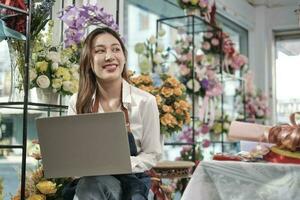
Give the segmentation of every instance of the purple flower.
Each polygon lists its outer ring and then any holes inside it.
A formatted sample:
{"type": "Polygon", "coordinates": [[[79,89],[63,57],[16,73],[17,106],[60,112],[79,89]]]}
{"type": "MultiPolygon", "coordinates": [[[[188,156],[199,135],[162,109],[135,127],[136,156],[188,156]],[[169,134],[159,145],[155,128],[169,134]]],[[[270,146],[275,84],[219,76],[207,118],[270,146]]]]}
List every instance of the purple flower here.
{"type": "Polygon", "coordinates": [[[201,87],[205,89],[205,90],[208,89],[209,83],[210,82],[206,79],[202,79],[204,80],[201,80],[201,87]]]}
{"type": "Polygon", "coordinates": [[[115,22],[112,15],[105,12],[103,7],[96,5],[87,4],[79,7],[72,6],[74,5],[69,6],[60,12],[59,18],[68,26],[65,32],[66,36],[65,43],[66,47],[67,47],[73,44],[79,44],[83,39],[84,41],[85,30],[88,26],[93,25],[100,25],[102,24],[109,27],[117,32],[118,32],[118,26],[115,22]]]}

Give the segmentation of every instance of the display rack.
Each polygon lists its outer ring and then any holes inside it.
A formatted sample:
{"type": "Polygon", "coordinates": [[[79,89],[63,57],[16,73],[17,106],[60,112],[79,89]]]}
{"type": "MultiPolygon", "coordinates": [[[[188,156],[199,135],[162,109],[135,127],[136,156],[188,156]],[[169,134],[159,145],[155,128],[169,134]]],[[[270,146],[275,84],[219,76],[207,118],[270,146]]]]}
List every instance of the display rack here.
{"type": "MultiPolygon", "coordinates": [[[[212,25],[203,20],[202,18],[194,15],[188,15],[186,16],[181,16],[168,18],[164,18],[158,19],[156,24],[157,34],[160,28],[169,29],[168,34],[169,32],[171,38],[175,38],[174,33],[183,28],[185,30],[185,34],[192,37],[192,61],[193,65],[192,72],[193,88],[195,87],[194,78],[195,78],[194,63],[196,52],[196,47],[196,43],[200,41],[203,34],[208,32],[215,33],[222,36],[222,30],[218,27],[212,25]]],[[[166,141],[165,144],[167,146],[183,146],[185,145],[192,146],[192,162],[200,158],[196,158],[196,146],[201,144],[195,137],[196,123],[199,118],[194,111],[196,110],[194,98],[196,94],[192,92],[191,97],[192,111],[191,115],[192,119],[191,125],[192,131],[192,141],[194,142],[189,143],[178,141],[166,141]]],[[[223,71],[222,66],[223,61],[223,57],[222,53],[216,54],[218,58],[218,63],[215,64],[219,66],[217,70],[220,75],[220,81],[224,88],[227,82],[234,81],[238,82],[237,87],[240,87],[240,82],[239,78],[233,75],[229,75],[223,71]]],[[[238,143],[234,142],[230,142],[225,140],[225,135],[223,132],[219,141],[211,141],[213,150],[213,153],[215,153],[214,146],[221,146],[221,151],[224,152],[228,145],[233,147],[233,148],[239,149],[238,143]]],[[[223,106],[226,98],[228,97],[223,93],[220,97],[219,107],[221,115],[221,122],[223,121],[225,112],[229,111],[223,106]]],[[[218,48],[222,49],[222,42],[221,40],[218,48]]],[[[234,102],[229,109],[234,110],[234,102]]],[[[224,130],[224,123],[222,123],[222,130],[224,130]]],[[[221,38],[218,39],[222,40],[221,38]]]]}
{"type": "MultiPolygon", "coordinates": [[[[0,9],[7,9],[11,10],[15,12],[19,15],[26,15],[26,30],[25,37],[26,35],[25,46],[25,52],[24,50],[25,58],[25,64],[23,73],[24,73],[23,85],[24,93],[24,97],[23,101],[15,102],[0,102],[0,114],[4,110],[9,111],[9,113],[17,113],[22,116],[22,140],[19,145],[19,143],[13,144],[14,143],[8,144],[0,145],[0,150],[5,149],[13,150],[14,149],[19,149],[22,151],[21,158],[21,171],[20,196],[21,200],[25,200],[26,173],[27,143],[28,137],[29,115],[29,111],[36,112],[46,112],[48,117],[53,112],[57,113],[60,115],[66,111],[67,106],[30,102],[29,99],[29,75],[30,53],[30,39],[31,37],[30,30],[31,14],[32,6],[32,0],[27,0],[27,11],[14,7],[8,6],[0,2],[0,9]]],[[[10,16],[2,16],[3,17],[12,17],[10,16]]]]}

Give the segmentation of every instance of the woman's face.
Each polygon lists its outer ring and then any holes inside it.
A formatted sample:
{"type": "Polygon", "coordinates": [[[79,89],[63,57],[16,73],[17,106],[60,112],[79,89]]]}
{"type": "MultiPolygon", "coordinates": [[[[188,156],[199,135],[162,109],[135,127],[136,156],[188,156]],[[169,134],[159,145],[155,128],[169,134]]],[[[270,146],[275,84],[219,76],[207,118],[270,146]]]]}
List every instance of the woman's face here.
{"type": "Polygon", "coordinates": [[[125,56],[120,43],[115,37],[108,33],[103,33],[105,34],[100,34],[94,38],[93,43],[92,51],[93,53],[93,65],[92,67],[94,72],[97,77],[97,79],[104,82],[117,80],[119,79],[123,79],[121,75],[124,68],[125,62],[125,56]]]}

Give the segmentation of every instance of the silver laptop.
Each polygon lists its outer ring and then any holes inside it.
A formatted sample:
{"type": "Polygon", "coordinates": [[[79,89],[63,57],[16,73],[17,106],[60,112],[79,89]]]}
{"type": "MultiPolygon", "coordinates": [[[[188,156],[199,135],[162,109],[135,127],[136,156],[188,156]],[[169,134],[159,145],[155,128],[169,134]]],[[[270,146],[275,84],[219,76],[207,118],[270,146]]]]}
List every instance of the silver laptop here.
{"type": "Polygon", "coordinates": [[[38,136],[39,139],[45,175],[46,178],[50,178],[101,175],[105,175],[131,173],[130,153],[127,132],[125,125],[125,120],[123,112],[111,112],[109,113],[97,113],[77,115],[57,117],[40,118],[36,120],[38,136]]]}

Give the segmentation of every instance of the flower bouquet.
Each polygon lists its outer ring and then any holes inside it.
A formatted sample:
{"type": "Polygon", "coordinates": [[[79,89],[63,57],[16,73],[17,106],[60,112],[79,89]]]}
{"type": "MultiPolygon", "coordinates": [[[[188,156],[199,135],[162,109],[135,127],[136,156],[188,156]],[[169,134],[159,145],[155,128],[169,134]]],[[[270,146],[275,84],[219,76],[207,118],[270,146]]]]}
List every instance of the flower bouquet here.
{"type": "Polygon", "coordinates": [[[198,15],[199,12],[200,16],[205,17],[208,22],[209,22],[209,19],[207,19],[207,15],[208,17],[211,11],[211,7],[209,3],[209,0],[179,0],[177,1],[179,5],[182,9],[185,9],[188,15],[192,15],[193,14],[198,15]],[[197,12],[198,10],[198,14],[197,12]]]}
{"type": "Polygon", "coordinates": [[[219,32],[207,32],[203,34],[203,40],[202,44],[201,49],[205,54],[220,54],[221,52],[221,43],[220,36],[219,32]]]}
{"type": "Polygon", "coordinates": [[[166,135],[170,135],[175,132],[182,130],[183,124],[189,124],[191,119],[190,118],[190,112],[191,106],[186,100],[185,92],[185,88],[178,80],[171,76],[166,74],[161,74],[162,84],[158,87],[153,87],[153,81],[149,75],[142,74],[138,76],[131,76],[130,79],[133,84],[137,87],[146,91],[154,95],[156,98],[157,103],[160,115],[161,133],[166,135]]]}
{"type": "MultiPolygon", "coordinates": [[[[28,171],[26,177],[26,181],[25,194],[26,200],[59,200],[63,199],[62,194],[62,190],[65,185],[72,181],[72,179],[70,178],[56,178],[46,179],[44,176],[43,166],[41,162],[40,162],[42,158],[41,157],[38,142],[34,141],[33,148],[35,149],[31,152],[31,156],[35,158],[36,159],[38,164],[37,163],[36,169],[29,172],[28,171]]],[[[20,200],[20,189],[15,196],[12,197],[12,200],[20,200]]]]}
{"type": "Polygon", "coordinates": [[[71,48],[61,49],[52,47],[46,48],[46,47],[33,56],[33,60],[32,64],[30,68],[30,88],[35,88],[33,87],[44,89],[50,88],[54,93],[59,93],[63,95],[71,95],[76,92],[77,92],[78,88],[79,78],[79,72],[78,74],[79,65],[70,61],[69,56],[74,50],[71,48]]]}
{"type": "Polygon", "coordinates": [[[229,129],[231,122],[228,115],[225,115],[222,120],[221,117],[218,117],[215,121],[215,122],[211,128],[209,132],[210,132],[210,137],[212,141],[219,141],[222,133],[227,134],[228,134],[229,129]]]}

